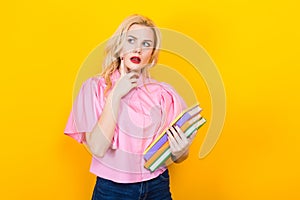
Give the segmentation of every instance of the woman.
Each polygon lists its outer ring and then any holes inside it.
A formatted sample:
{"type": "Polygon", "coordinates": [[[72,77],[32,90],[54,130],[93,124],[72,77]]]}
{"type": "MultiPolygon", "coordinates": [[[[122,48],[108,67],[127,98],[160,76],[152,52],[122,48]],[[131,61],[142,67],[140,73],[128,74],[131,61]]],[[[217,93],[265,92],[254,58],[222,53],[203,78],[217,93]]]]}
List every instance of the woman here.
{"type": "Polygon", "coordinates": [[[171,122],[186,108],[185,102],[170,85],[156,81],[150,78],[148,69],[156,64],[160,46],[160,32],[151,20],[141,15],[132,15],[123,21],[111,39],[107,42],[106,54],[101,75],[90,78],[84,82],[76,99],[66,127],[64,132],[86,146],[92,155],[92,161],[90,171],[97,176],[97,179],[92,199],[120,199],[125,200],[144,199],[167,200],[172,199],[169,186],[169,174],[166,166],[162,166],[152,173],[143,167],[145,163],[143,152],[160,133],[168,127],[168,135],[173,162],[180,162],[186,159],[188,155],[188,149],[192,139],[187,139],[179,127],[169,127],[171,122]]]}

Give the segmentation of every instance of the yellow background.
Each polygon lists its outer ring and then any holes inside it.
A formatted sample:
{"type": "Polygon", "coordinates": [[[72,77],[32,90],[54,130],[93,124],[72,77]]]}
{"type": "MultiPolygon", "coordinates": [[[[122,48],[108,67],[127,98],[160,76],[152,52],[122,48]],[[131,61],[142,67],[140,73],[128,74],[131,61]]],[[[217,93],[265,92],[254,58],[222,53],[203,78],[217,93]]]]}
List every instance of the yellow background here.
{"type": "MultiPolygon", "coordinates": [[[[71,109],[74,83],[81,65],[89,53],[112,34],[124,18],[133,13],[139,13],[152,18],[159,27],[177,30],[191,37],[204,47],[217,65],[226,87],[227,113],[224,128],[219,141],[208,157],[198,160],[198,153],[208,126],[202,128],[191,148],[190,157],[183,164],[170,166],[171,180],[171,188],[174,199],[238,200],[257,199],[300,199],[299,180],[300,135],[298,126],[299,114],[299,54],[299,3],[290,0],[282,1],[248,1],[244,0],[212,1],[133,1],[30,1],[21,1],[2,2],[1,9],[1,75],[0,81],[1,101],[1,134],[0,199],[90,199],[95,180],[94,176],[89,173],[90,156],[84,148],[69,137],[62,134],[71,109]]],[[[210,101],[205,86],[197,96],[209,119],[210,101]]],[[[184,71],[179,63],[171,62],[172,66],[180,71],[184,71]]],[[[194,88],[199,83],[194,78],[191,82],[194,88]]]]}

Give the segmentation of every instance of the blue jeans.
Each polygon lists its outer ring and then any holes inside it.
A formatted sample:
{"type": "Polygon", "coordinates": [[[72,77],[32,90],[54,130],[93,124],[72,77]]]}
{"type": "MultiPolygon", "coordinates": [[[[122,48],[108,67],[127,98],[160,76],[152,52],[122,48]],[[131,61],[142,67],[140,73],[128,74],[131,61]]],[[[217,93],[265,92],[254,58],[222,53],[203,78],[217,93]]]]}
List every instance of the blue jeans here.
{"type": "Polygon", "coordinates": [[[153,179],[141,182],[133,183],[118,183],[99,177],[97,177],[96,185],[95,185],[93,193],[92,200],[172,200],[169,184],[170,183],[168,170],[157,177],[153,179]]]}

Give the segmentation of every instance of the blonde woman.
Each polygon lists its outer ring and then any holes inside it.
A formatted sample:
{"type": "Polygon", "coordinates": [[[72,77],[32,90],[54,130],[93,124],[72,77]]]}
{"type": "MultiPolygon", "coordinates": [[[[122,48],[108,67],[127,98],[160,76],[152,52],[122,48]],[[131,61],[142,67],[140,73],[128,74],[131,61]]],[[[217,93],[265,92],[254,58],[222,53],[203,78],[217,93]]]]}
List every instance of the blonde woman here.
{"type": "Polygon", "coordinates": [[[187,158],[190,142],[178,127],[169,127],[172,120],[186,108],[185,102],[170,85],[150,78],[148,69],[157,63],[160,46],[160,34],[159,30],[150,19],[140,15],[132,15],[125,19],[108,42],[106,49],[106,54],[101,75],[92,77],[84,82],[75,101],[64,132],[86,146],[92,155],[92,161],[90,171],[97,176],[92,199],[97,200],[113,199],[128,200],[148,199],[155,200],[167,200],[171,199],[167,166],[162,166],[152,173],[143,167],[145,162],[143,158],[143,152],[160,133],[167,128],[173,162],[181,162],[187,158]]]}

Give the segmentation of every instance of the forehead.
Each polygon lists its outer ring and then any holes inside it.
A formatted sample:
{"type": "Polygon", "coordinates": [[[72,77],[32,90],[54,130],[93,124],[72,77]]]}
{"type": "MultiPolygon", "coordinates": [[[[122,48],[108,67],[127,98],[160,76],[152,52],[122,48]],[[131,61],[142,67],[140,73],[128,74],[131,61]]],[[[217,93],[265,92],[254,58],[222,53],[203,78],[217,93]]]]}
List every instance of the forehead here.
{"type": "Polygon", "coordinates": [[[149,27],[142,25],[135,24],[133,25],[129,28],[127,32],[127,36],[131,35],[132,36],[136,37],[137,38],[150,40],[154,40],[154,34],[153,30],[149,27]]]}

